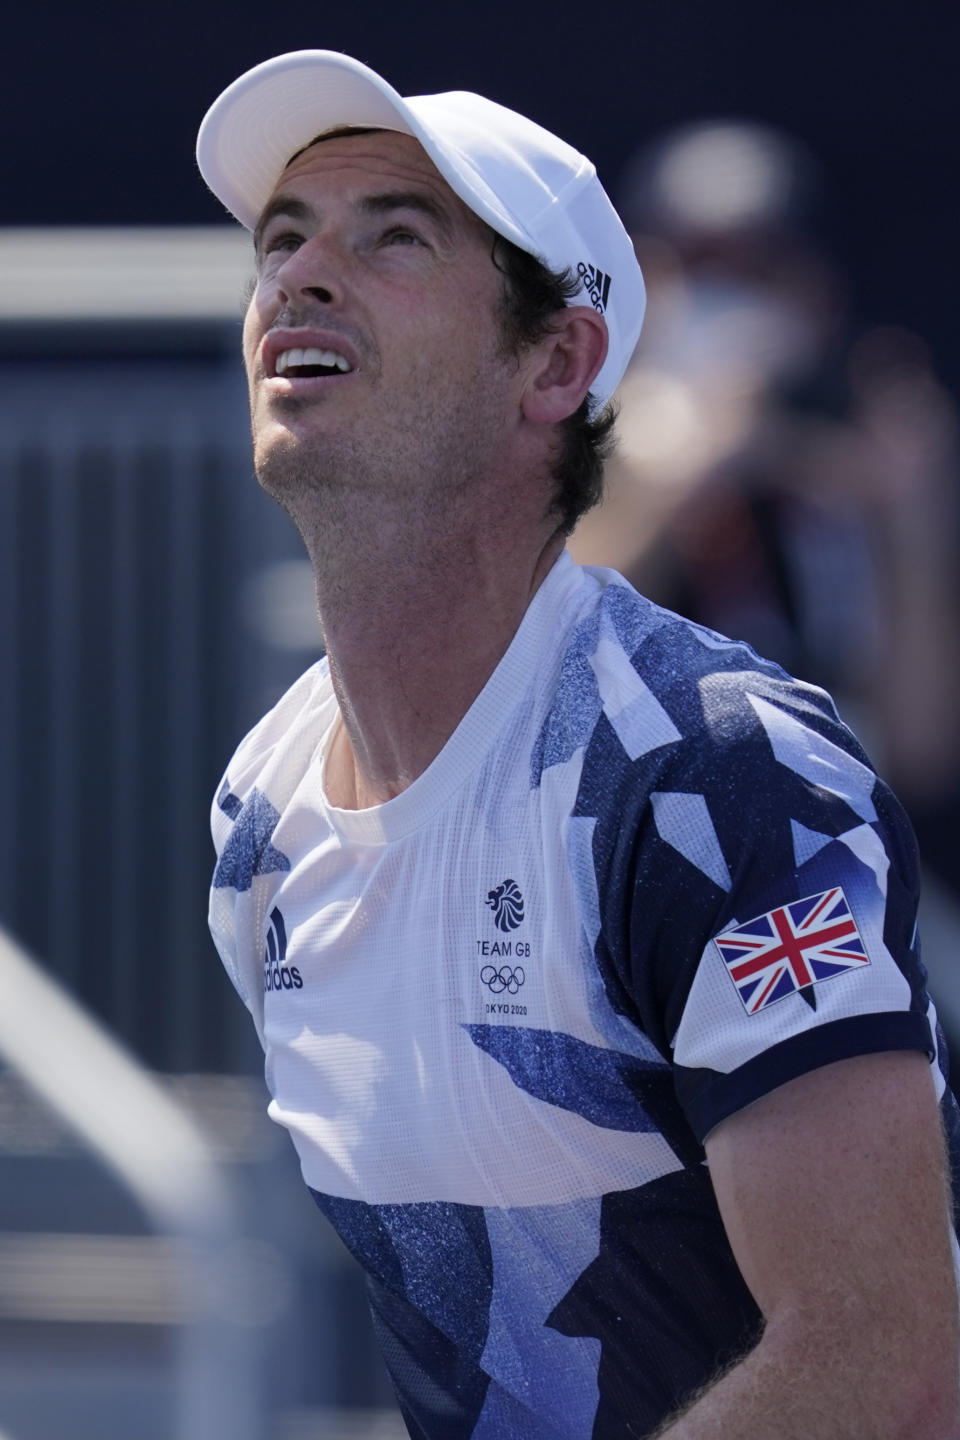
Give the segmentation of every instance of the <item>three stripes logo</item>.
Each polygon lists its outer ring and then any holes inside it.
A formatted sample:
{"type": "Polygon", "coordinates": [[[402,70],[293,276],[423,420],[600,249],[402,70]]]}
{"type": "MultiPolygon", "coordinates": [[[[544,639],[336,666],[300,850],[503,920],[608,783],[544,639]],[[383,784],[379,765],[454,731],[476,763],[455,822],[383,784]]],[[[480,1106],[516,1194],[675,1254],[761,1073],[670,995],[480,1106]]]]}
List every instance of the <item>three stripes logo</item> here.
{"type": "Polygon", "coordinates": [[[607,306],[611,285],[611,277],[596,266],[580,261],[577,268],[583,286],[596,310],[603,314],[607,306]]]}
{"type": "Polygon", "coordinates": [[[298,967],[287,964],[287,937],[284,919],[278,907],[274,907],[270,913],[264,953],[264,991],[299,990],[304,986],[298,967]]]}

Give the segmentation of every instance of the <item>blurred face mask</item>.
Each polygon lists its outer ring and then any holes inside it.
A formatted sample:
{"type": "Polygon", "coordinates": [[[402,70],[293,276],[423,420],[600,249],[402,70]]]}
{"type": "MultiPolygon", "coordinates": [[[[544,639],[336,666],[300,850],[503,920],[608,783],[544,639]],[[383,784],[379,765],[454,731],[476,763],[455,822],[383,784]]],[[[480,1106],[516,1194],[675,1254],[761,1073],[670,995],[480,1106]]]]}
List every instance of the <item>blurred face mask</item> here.
{"type": "Polygon", "coordinates": [[[731,371],[743,381],[772,386],[803,372],[815,359],[819,342],[816,323],[809,310],[784,293],[732,277],[688,280],[685,284],[683,298],[673,313],[673,324],[665,326],[656,360],[666,368],[694,381],[731,371]]]}

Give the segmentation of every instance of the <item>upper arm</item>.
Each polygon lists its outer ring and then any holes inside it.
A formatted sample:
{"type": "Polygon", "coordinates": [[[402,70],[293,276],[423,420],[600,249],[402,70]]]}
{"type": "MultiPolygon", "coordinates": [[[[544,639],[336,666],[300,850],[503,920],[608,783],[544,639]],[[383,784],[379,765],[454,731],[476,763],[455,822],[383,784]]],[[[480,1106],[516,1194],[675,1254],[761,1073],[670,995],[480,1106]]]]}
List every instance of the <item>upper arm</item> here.
{"type": "Polygon", "coordinates": [[[803,1074],[719,1123],[706,1139],[706,1152],[718,1204],[737,1262],[766,1320],[768,1334],[793,1336],[799,1343],[815,1343],[826,1364],[839,1363],[881,1403],[896,1404],[905,1393],[938,1394],[945,1386],[944,1405],[954,1406],[958,1364],[957,1292],[945,1159],[938,1105],[926,1056],[900,1051],[857,1056],[803,1074]]]}

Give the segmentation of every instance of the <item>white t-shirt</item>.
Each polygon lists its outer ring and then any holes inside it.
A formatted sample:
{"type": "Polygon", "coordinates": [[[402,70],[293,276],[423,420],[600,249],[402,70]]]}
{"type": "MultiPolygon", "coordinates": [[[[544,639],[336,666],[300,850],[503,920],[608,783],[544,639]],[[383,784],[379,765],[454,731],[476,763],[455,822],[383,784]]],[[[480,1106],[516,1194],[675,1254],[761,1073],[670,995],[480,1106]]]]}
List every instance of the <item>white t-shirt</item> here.
{"type": "Polygon", "coordinates": [[[737,645],[652,606],[612,571],[581,569],[563,554],[534,598],[507,653],[443,750],[409,789],[381,806],[351,812],[328,805],[323,788],[324,754],[339,715],[325,660],[306,673],[238,747],[212,810],[217,862],[209,914],[214,940],[264,1044],[271,1116],[290,1130],[308,1186],[367,1271],[375,1320],[412,1434],[449,1437],[600,1437],[647,1432],[754,1336],[760,1317],[728,1251],[700,1145],[717,1121],[795,1075],[849,1055],[902,1047],[927,1051],[942,1095],[935,1022],[915,947],[916,861],[908,824],[825,696],[737,645]]]}

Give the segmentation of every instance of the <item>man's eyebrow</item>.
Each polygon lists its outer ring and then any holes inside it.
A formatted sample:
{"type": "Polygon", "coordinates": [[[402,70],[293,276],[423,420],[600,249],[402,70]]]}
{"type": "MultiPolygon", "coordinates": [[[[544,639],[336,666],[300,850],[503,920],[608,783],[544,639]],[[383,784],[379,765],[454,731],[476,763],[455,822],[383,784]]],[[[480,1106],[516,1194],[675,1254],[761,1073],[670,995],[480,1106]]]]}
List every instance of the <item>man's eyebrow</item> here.
{"type": "Polygon", "coordinates": [[[454,228],[452,218],[446,209],[429,195],[418,190],[380,192],[365,197],[360,203],[360,209],[368,214],[383,215],[396,210],[413,210],[424,215],[435,223],[446,239],[452,238],[454,228]]]}
{"type": "Polygon", "coordinates": [[[293,220],[303,222],[311,220],[314,215],[312,208],[304,202],[295,198],[278,195],[269,201],[259,219],[254,234],[254,246],[255,254],[259,254],[264,231],[273,219],[282,214],[293,220]]]}
{"type": "MultiPolygon", "coordinates": [[[[370,215],[382,215],[405,209],[421,213],[435,223],[445,239],[451,239],[454,228],[452,218],[446,209],[429,195],[417,190],[399,190],[374,193],[364,197],[359,203],[359,210],[370,215]]],[[[254,252],[259,254],[265,230],[277,216],[282,215],[298,222],[307,222],[316,219],[316,212],[308,203],[291,196],[286,197],[281,194],[270,200],[261,215],[254,232],[254,252]]]]}

